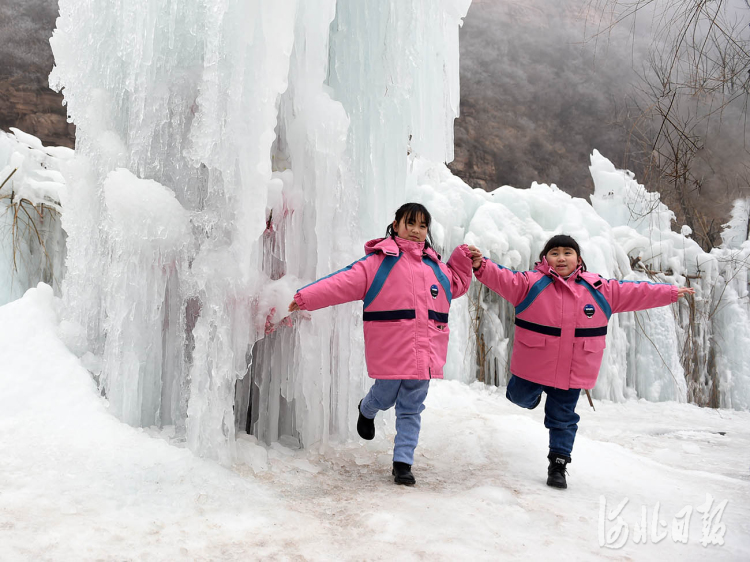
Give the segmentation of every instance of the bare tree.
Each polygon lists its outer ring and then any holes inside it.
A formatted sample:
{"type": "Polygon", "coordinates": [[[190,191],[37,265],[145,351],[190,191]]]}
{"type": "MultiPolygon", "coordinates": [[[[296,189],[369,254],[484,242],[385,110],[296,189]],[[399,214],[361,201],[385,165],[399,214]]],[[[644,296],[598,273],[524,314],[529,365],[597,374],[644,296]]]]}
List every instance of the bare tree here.
{"type": "Polygon", "coordinates": [[[747,24],[750,17],[750,0],[732,3],[724,0],[591,0],[588,8],[600,15],[600,26],[592,36],[597,39],[606,36],[615,26],[629,24],[634,31],[639,25],[652,25],[652,41],[647,65],[640,74],[641,84],[637,94],[630,102],[633,109],[626,120],[631,138],[629,156],[637,166],[647,185],[661,193],[663,201],[674,210],[679,221],[690,226],[697,241],[708,251],[720,242],[721,219],[734,199],[746,195],[750,188],[748,130],[748,102],[750,98],[750,32],[747,24]],[[727,138],[732,138],[734,145],[729,148],[727,138]]]}

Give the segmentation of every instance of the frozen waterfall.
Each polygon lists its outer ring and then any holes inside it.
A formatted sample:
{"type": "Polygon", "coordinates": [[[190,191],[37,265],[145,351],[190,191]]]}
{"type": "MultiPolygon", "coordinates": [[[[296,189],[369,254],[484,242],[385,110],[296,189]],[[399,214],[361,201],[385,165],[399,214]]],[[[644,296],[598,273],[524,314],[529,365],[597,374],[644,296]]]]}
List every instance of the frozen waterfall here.
{"type": "Polygon", "coordinates": [[[458,27],[469,6],[468,0],[403,0],[354,2],[277,0],[273,2],[137,0],[129,3],[61,0],[57,28],[51,41],[56,61],[50,83],[64,92],[70,118],[77,124],[77,158],[67,175],[77,187],[66,196],[63,225],[68,235],[68,269],[64,284],[67,341],[82,353],[116,415],[133,425],[173,425],[195,451],[230,463],[237,430],[254,432],[264,440],[310,445],[348,436],[351,415],[365,387],[360,309],[354,304],[288,321],[281,321],[295,288],[361,257],[363,241],[381,234],[406,191],[409,153],[440,162],[452,160],[452,125],[458,111],[458,27]]]}

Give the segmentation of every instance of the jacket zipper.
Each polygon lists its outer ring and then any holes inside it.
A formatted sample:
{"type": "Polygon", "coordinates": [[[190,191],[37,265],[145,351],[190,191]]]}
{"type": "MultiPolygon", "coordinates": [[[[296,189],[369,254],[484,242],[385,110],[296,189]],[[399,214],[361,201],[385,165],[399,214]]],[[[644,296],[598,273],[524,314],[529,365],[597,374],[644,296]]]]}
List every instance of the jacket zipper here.
{"type": "MultiPolygon", "coordinates": [[[[409,258],[413,258],[410,252],[407,256],[407,261],[409,268],[411,280],[413,304],[415,311],[418,310],[417,301],[417,295],[414,289],[415,285],[415,267],[409,258]]],[[[416,355],[415,357],[417,373],[420,369],[419,336],[419,319],[415,318],[414,328],[415,348],[416,355]]]]}

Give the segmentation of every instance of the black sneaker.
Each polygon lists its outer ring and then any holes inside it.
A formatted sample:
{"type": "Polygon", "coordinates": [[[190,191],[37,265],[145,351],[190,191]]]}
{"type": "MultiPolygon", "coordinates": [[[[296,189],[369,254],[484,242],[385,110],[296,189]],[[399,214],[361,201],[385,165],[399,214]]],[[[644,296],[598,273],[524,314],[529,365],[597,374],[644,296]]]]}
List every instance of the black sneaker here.
{"type": "Polygon", "coordinates": [[[563,489],[567,489],[566,476],[566,465],[571,462],[572,458],[555,453],[549,453],[548,458],[549,462],[548,471],[547,485],[553,487],[563,489]]]}
{"type": "Polygon", "coordinates": [[[393,464],[392,475],[394,475],[394,483],[410,486],[414,485],[416,481],[411,471],[411,465],[401,462],[394,461],[393,464]]]}
{"type": "Polygon", "coordinates": [[[357,431],[359,435],[362,439],[368,440],[372,440],[375,435],[375,428],[374,419],[370,419],[365,417],[362,413],[360,407],[361,407],[362,399],[358,406],[358,412],[359,414],[357,424],[357,431]]]}

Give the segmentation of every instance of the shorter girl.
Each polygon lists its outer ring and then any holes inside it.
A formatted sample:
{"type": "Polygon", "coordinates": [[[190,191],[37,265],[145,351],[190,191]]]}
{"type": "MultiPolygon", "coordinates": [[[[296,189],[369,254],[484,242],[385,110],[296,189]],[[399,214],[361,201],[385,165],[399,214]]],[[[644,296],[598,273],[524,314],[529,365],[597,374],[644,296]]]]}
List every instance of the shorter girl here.
{"type": "Polygon", "coordinates": [[[566,489],[566,465],[570,462],[579,416],[574,412],[582,389],[591,389],[595,385],[604,352],[608,321],[612,313],[639,310],[668,305],[686,294],[694,294],[694,289],[662,284],[621,281],[586,272],[586,266],[580,255],[579,245],[572,237],[560,234],[552,237],[541,252],[534,271],[518,272],[507,269],[487,259],[474,258],[473,265],[477,279],[515,306],[515,338],[506,395],[509,400],[523,408],[533,409],[540,404],[542,391],[547,394],[544,423],[549,431],[549,459],[547,485],[566,489]]]}
{"type": "Polygon", "coordinates": [[[359,404],[358,433],[363,439],[372,440],[375,434],[374,419],[378,411],[396,407],[396,432],[392,473],[397,484],[414,485],[415,481],[411,468],[421,425],[421,414],[431,378],[442,378],[449,336],[448,317],[451,300],[465,294],[471,281],[472,259],[482,255],[476,248],[463,245],[456,248],[447,264],[442,263],[438,254],[432,249],[430,229],[431,217],[425,206],[408,202],[397,210],[393,223],[387,227],[386,238],[373,239],[365,244],[365,257],[342,269],[302,288],[295,295],[289,310],[314,310],[355,300],[363,300],[363,325],[365,341],[365,356],[369,376],[376,381],[359,404]]]}

